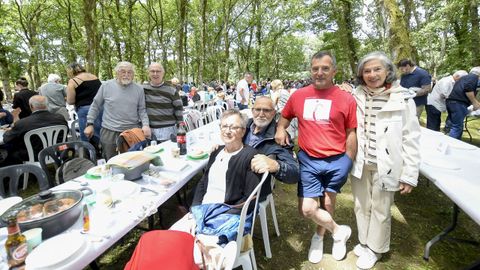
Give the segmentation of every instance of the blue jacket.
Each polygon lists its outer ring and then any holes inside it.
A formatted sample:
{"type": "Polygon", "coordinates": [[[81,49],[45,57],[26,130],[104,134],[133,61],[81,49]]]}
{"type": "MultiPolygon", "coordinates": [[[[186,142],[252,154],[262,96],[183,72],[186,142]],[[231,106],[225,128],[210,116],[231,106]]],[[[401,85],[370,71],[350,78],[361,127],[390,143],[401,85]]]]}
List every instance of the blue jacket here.
{"type": "MultiPolygon", "coordinates": [[[[261,135],[262,139],[251,146],[256,149],[262,154],[267,156],[274,155],[280,166],[280,170],[274,174],[275,178],[287,184],[296,184],[299,180],[299,165],[293,154],[293,144],[283,147],[275,142],[276,123],[273,119],[272,122],[266,127],[265,132],[261,135]]],[[[262,198],[271,193],[270,181],[267,180],[262,188],[261,195],[262,198]]],[[[253,119],[249,119],[243,140],[246,145],[251,145],[246,140],[251,130],[253,119]]]]}

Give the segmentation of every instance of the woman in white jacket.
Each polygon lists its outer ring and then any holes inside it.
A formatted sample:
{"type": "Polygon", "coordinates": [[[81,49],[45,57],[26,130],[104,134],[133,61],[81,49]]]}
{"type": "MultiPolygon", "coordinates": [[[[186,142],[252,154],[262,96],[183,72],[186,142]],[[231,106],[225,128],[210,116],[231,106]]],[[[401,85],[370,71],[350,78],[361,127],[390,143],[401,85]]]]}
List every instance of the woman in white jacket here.
{"type": "Polygon", "coordinates": [[[396,79],[395,67],[390,59],[382,52],[372,52],[360,60],[357,70],[357,78],[360,84],[353,93],[357,103],[357,127],[358,152],[351,173],[353,177],[351,181],[355,205],[355,212],[358,230],[359,243],[354,249],[354,253],[358,256],[357,267],[361,269],[371,269],[383,254],[389,251],[390,245],[391,223],[391,215],[390,208],[394,201],[394,193],[399,190],[401,194],[408,194],[416,186],[419,172],[420,156],[419,149],[420,129],[413,100],[409,98],[407,90],[401,87],[396,79]]]}

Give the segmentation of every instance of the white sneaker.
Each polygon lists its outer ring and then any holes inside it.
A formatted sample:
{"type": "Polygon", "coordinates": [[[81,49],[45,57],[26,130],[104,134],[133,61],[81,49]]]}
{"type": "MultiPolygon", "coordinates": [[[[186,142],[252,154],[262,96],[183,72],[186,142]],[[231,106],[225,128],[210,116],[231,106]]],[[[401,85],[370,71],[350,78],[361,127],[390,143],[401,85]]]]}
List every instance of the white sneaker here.
{"type": "Polygon", "coordinates": [[[323,236],[319,236],[316,232],[312,238],[310,247],[308,255],[308,259],[310,262],[315,264],[320,262],[322,260],[323,254],[323,236]]]}
{"type": "Polygon", "coordinates": [[[356,263],[356,266],[361,269],[371,269],[382,256],[382,254],[378,253],[376,253],[367,247],[365,251],[358,259],[356,263]]]}
{"type": "Polygon", "coordinates": [[[368,247],[361,244],[357,244],[354,248],[353,251],[356,256],[359,257],[367,251],[368,247]]]}
{"type": "Polygon", "coordinates": [[[341,260],[345,257],[346,253],[346,243],[349,238],[351,234],[351,229],[349,226],[345,225],[340,225],[339,228],[336,233],[332,236],[334,241],[333,244],[332,251],[332,255],[335,260],[341,260]]]}

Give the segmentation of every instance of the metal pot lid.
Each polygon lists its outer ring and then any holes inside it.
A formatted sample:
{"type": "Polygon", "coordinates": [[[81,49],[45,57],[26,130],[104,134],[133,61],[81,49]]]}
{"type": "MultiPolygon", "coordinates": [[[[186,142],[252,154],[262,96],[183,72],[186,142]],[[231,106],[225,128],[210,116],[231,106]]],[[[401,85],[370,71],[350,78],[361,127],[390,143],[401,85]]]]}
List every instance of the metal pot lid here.
{"type": "Polygon", "coordinates": [[[16,215],[19,223],[24,223],[37,220],[44,218],[49,217],[69,209],[78,203],[83,197],[83,192],[76,190],[46,190],[32,196],[13,206],[4,213],[1,217],[3,221],[7,221],[9,215],[16,215]]]}

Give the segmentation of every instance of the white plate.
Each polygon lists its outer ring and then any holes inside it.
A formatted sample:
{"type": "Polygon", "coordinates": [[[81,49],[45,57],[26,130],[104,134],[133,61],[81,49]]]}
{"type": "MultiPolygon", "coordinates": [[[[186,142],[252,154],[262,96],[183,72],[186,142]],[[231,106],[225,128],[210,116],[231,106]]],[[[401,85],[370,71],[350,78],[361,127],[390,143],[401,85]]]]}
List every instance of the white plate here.
{"type": "Polygon", "coordinates": [[[461,168],[458,165],[445,159],[443,159],[436,157],[430,156],[428,157],[424,157],[422,161],[426,164],[433,167],[443,169],[455,170],[459,170],[461,168]]]}
{"type": "Polygon", "coordinates": [[[149,153],[156,153],[162,150],[164,148],[160,145],[152,145],[147,147],[146,147],[142,150],[149,153]]]}
{"type": "Polygon", "coordinates": [[[87,244],[85,237],[77,232],[71,232],[69,233],[65,233],[58,235],[43,242],[28,255],[26,259],[26,264],[27,268],[42,269],[54,269],[58,268],[68,260],[75,257],[83,251],[87,244]]]}
{"type": "Polygon", "coordinates": [[[105,165],[99,165],[94,167],[93,167],[88,170],[87,173],[88,174],[92,176],[98,176],[98,177],[102,176],[102,171],[105,165]]]}
{"type": "Polygon", "coordinates": [[[122,181],[118,181],[112,182],[112,183],[110,187],[110,191],[113,199],[118,200],[116,199],[122,200],[122,198],[127,198],[135,195],[140,193],[141,187],[137,184],[133,182],[125,180],[120,180],[122,181]]]}
{"type": "Polygon", "coordinates": [[[22,198],[17,196],[13,196],[11,197],[10,197],[0,200],[0,215],[1,215],[6,212],[9,208],[18,203],[22,201],[22,198]]]}

